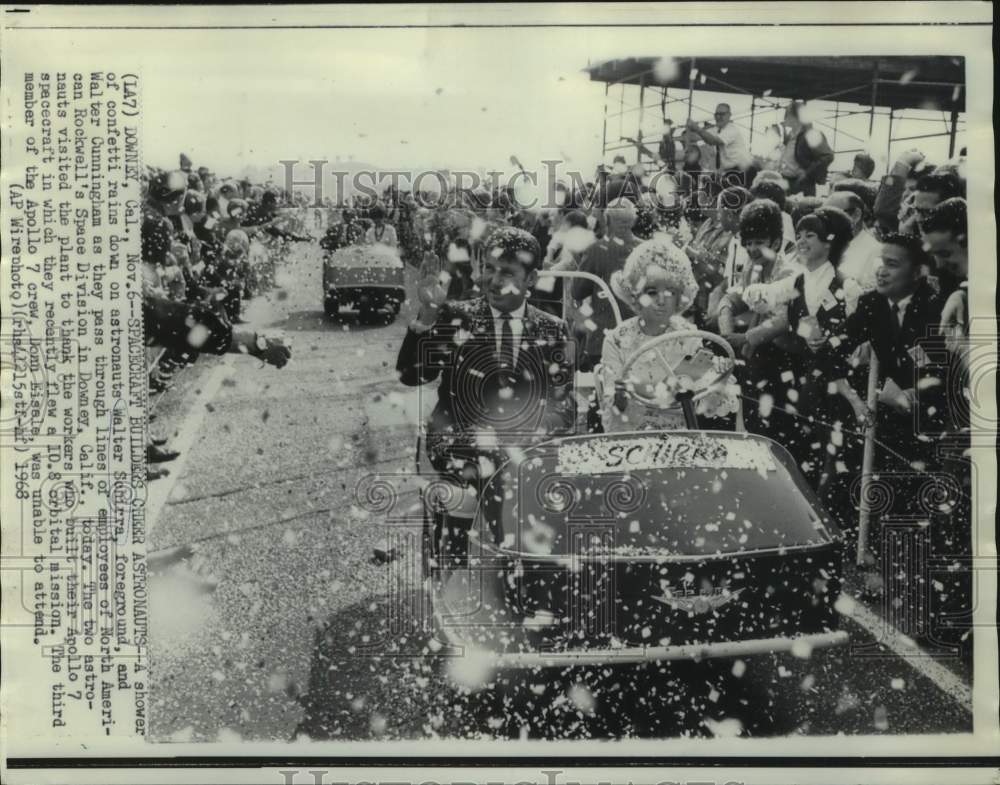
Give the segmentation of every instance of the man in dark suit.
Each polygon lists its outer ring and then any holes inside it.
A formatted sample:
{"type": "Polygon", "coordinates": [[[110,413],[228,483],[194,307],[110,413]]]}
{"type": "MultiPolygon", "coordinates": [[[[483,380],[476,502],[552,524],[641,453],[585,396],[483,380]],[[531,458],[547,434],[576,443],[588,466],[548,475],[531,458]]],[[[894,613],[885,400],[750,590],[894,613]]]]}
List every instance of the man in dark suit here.
{"type": "MultiPolygon", "coordinates": [[[[821,365],[827,360],[831,367],[860,345],[869,342],[879,361],[879,373],[883,391],[878,409],[877,433],[879,442],[910,462],[917,461],[927,464],[933,459],[933,443],[920,439],[919,434],[937,426],[942,427],[947,413],[947,400],[940,367],[930,359],[935,355],[943,303],[921,272],[928,260],[919,238],[896,234],[884,237],[880,265],[876,273],[876,289],[861,296],[856,310],[849,315],[837,335],[829,338],[818,336],[808,342],[821,365]]],[[[909,468],[896,456],[886,455],[881,467],[891,471],[905,471],[909,468]]]]}
{"type": "Polygon", "coordinates": [[[499,467],[500,448],[523,446],[547,437],[570,432],[575,425],[576,403],[573,391],[573,351],[565,322],[525,303],[542,263],[539,245],[529,233],[513,227],[500,227],[489,236],[482,264],[480,285],[484,295],[462,302],[447,301],[447,284],[439,279],[438,270],[426,269],[419,288],[420,312],[407,331],[396,362],[402,384],[415,387],[440,378],[436,404],[427,427],[427,454],[436,471],[464,482],[489,479],[490,466],[499,467]]]}
{"type": "MultiPolygon", "coordinates": [[[[882,262],[876,273],[876,290],[860,297],[856,312],[849,315],[837,338],[848,351],[867,341],[878,358],[882,389],[877,412],[875,466],[881,484],[889,488],[888,506],[880,515],[919,521],[920,538],[926,537],[930,564],[961,564],[970,551],[971,491],[968,463],[941,449],[954,402],[949,392],[949,365],[941,359],[948,354],[940,328],[944,303],[920,271],[929,262],[922,239],[907,235],[894,234],[882,237],[882,262]],[[941,475],[950,476],[954,482],[940,482],[941,475]]],[[[927,603],[930,624],[927,631],[935,644],[962,645],[967,653],[969,626],[964,626],[971,608],[970,571],[936,568],[932,571],[934,591],[930,591],[918,576],[910,574],[910,583],[896,588],[892,600],[916,609],[918,603],[927,603]],[[949,616],[957,618],[956,627],[940,623],[940,619],[949,616]]],[[[884,575],[897,575],[911,569],[900,557],[901,551],[885,550],[884,527],[878,525],[867,546],[882,554],[884,575]]],[[[834,350],[828,344],[818,348],[820,354],[834,350]]],[[[817,349],[817,342],[810,342],[810,348],[817,349]]]]}

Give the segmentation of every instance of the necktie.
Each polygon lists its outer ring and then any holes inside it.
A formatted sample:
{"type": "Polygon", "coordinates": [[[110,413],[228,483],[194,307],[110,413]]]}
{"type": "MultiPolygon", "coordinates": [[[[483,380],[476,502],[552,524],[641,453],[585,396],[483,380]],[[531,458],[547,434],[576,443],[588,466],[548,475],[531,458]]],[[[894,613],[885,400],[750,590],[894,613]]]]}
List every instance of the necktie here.
{"type": "Polygon", "coordinates": [[[891,333],[894,343],[898,342],[901,333],[900,312],[898,304],[894,303],[890,307],[891,315],[891,333]]]}
{"type": "Polygon", "coordinates": [[[514,342],[511,324],[511,318],[510,314],[502,314],[500,318],[502,323],[499,357],[500,364],[505,372],[512,374],[514,370],[514,342]]]}
{"type": "Polygon", "coordinates": [[[717,146],[715,147],[716,155],[716,171],[720,173],[721,167],[721,148],[717,146]]]}

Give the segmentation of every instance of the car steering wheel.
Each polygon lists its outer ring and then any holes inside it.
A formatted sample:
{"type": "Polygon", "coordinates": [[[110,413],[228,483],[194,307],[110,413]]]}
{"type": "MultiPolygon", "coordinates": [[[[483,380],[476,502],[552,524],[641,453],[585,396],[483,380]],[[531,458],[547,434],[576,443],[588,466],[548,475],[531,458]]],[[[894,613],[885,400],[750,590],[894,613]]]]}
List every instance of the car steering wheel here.
{"type": "MultiPolygon", "coordinates": [[[[621,372],[621,379],[627,379],[629,370],[642,355],[655,350],[662,344],[696,338],[714,343],[723,349],[728,360],[727,367],[721,368],[706,383],[703,377],[692,381],[700,382],[700,389],[676,396],[668,406],[660,399],[647,397],[634,391],[629,394],[637,401],[647,407],[666,410],[684,408],[685,398],[692,405],[708,395],[718,383],[733,373],[736,360],[734,350],[728,342],[720,336],[706,331],[694,330],[669,332],[651,339],[636,349],[626,361],[621,372]]],[[[669,379],[679,380],[676,370],[684,360],[672,364],[658,352],[657,353],[667,370],[669,379]]],[[[737,427],[742,430],[742,401],[737,414],[737,427]]]]}

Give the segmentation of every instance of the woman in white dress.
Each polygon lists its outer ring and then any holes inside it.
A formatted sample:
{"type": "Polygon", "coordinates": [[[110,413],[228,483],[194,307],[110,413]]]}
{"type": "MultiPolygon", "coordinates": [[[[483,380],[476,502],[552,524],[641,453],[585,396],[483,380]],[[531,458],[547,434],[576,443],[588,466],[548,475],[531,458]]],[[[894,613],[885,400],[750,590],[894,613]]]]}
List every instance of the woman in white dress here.
{"type": "MultiPolygon", "coordinates": [[[[698,290],[689,259],[683,250],[667,239],[655,239],[641,243],[631,252],[622,270],[612,275],[611,286],[615,294],[633,308],[637,315],[606,333],[600,370],[602,420],[606,432],[640,430],[669,430],[686,428],[682,411],[675,397],[678,391],[688,389],[700,392],[716,379],[726,359],[713,357],[700,338],[694,337],[663,343],[638,358],[625,375],[624,366],[630,356],[643,344],[666,333],[696,330],[695,325],[681,316],[693,303],[698,290]],[[661,406],[650,407],[634,399],[635,393],[658,402],[661,406]]],[[[739,405],[739,387],[730,376],[712,385],[712,391],[697,402],[696,414],[706,417],[723,417],[736,412],[739,405]]]]}

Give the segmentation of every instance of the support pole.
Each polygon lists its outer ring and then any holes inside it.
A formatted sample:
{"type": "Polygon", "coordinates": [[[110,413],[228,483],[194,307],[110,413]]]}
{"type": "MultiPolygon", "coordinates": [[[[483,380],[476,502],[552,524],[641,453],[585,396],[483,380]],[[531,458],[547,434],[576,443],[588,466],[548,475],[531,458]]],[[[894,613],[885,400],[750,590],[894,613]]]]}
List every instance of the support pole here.
{"type": "Polygon", "coordinates": [[[607,130],[608,110],[609,108],[608,103],[610,83],[606,82],[605,85],[605,92],[604,113],[602,139],[602,162],[606,156],[607,150],[607,130]]]}
{"type": "Polygon", "coordinates": [[[839,100],[835,104],[835,109],[833,133],[833,144],[832,144],[835,155],[837,151],[837,141],[839,121],[840,112],[839,107],[839,100]]]}
{"type": "Polygon", "coordinates": [[[949,139],[949,158],[953,157],[955,152],[957,129],[958,116],[959,114],[957,107],[953,107],[951,111],[949,139]]]}
{"type": "MultiPolygon", "coordinates": [[[[865,562],[869,532],[871,510],[870,493],[874,464],[874,451],[876,430],[874,422],[865,434],[860,499],[860,506],[856,562],[857,566],[863,566],[865,562]]],[[[870,359],[867,392],[867,405],[870,411],[875,413],[877,405],[879,366],[877,357],[872,351],[870,359]]]]}
{"type": "Polygon", "coordinates": [[[752,146],[754,131],[755,112],[756,102],[756,96],[751,96],[750,119],[749,138],[748,145],[752,146]]]}
{"type": "Polygon", "coordinates": [[[894,115],[894,109],[890,107],[888,119],[889,119],[889,127],[887,147],[887,161],[890,168],[892,164],[891,149],[893,140],[892,137],[892,130],[894,115]]]}
{"type": "Polygon", "coordinates": [[[621,83],[620,86],[621,90],[620,97],[619,122],[619,131],[618,136],[620,140],[623,135],[624,100],[625,94],[625,83],[621,83]]]}
{"type": "Polygon", "coordinates": [[[644,102],[645,90],[645,74],[640,75],[639,108],[638,128],[636,138],[638,142],[637,153],[637,162],[642,162],[643,140],[643,125],[645,110],[644,102]]]}
{"type": "Polygon", "coordinates": [[[869,132],[869,139],[873,133],[875,114],[875,110],[877,98],[877,89],[879,77],[879,65],[877,59],[876,61],[873,70],[871,99],[869,132]]]}
{"type": "Polygon", "coordinates": [[[689,69],[689,83],[687,115],[686,121],[691,121],[693,98],[693,93],[695,80],[696,62],[696,58],[691,58],[689,69]]]}

